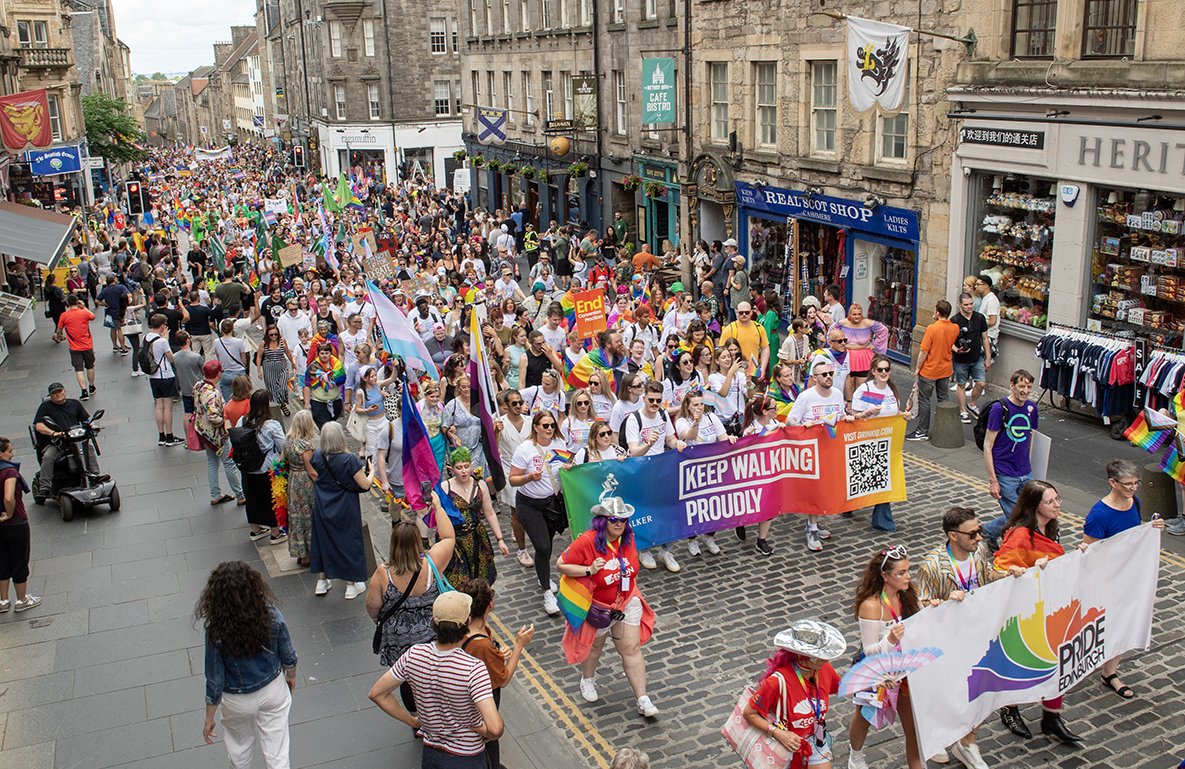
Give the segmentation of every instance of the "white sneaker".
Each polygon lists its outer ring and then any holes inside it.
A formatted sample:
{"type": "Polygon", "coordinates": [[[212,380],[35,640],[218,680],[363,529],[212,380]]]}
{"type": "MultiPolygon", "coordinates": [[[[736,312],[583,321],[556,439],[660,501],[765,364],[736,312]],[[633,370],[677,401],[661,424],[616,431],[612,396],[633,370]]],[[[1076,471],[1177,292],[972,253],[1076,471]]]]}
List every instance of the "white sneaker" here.
{"type": "Polygon", "coordinates": [[[580,692],[582,697],[586,702],[593,703],[598,701],[599,697],[596,686],[595,678],[581,678],[580,685],[580,692]]]}
{"type": "Polygon", "coordinates": [[[319,579],[316,584],[315,591],[314,590],[315,595],[325,595],[332,587],[332,582],[327,579],[319,579]]]}
{"type": "Polygon", "coordinates": [[[820,528],[817,530],[817,534],[820,540],[828,539],[831,537],[831,533],[827,530],[820,528]]]}
{"type": "Polygon", "coordinates": [[[19,613],[35,607],[42,603],[42,598],[27,593],[25,601],[17,600],[15,601],[13,607],[15,612],[19,613]]]}
{"type": "Polygon", "coordinates": [[[691,556],[701,556],[701,550],[698,538],[693,538],[688,541],[688,551],[691,556]]]}
{"type": "Polygon", "coordinates": [[[639,714],[645,717],[653,717],[659,712],[658,708],[653,704],[649,697],[645,695],[637,699],[637,707],[639,714]]]}
{"type": "Polygon", "coordinates": [[[863,751],[852,751],[849,753],[848,764],[848,769],[868,769],[868,765],[864,756],[863,751]]]}
{"type": "Polygon", "coordinates": [[[664,549],[660,549],[659,554],[659,559],[661,559],[666,569],[672,573],[676,573],[680,571],[680,567],[672,552],[664,549]]]}
{"type": "Polygon", "coordinates": [[[549,580],[549,590],[554,593],[559,591],[557,585],[554,580],[549,580]]]}
{"type": "Polygon", "coordinates": [[[641,565],[648,570],[652,570],[657,568],[657,564],[653,554],[653,553],[648,549],[639,554],[639,560],[641,565]]]}
{"type": "Polygon", "coordinates": [[[942,750],[927,760],[940,764],[948,764],[950,761],[950,756],[946,750],[942,750]]]}
{"type": "Polygon", "coordinates": [[[368,587],[365,582],[358,582],[354,583],[349,583],[345,591],[345,598],[348,600],[352,600],[358,596],[366,594],[368,587]]]}
{"type": "Polygon", "coordinates": [[[560,610],[557,601],[553,592],[551,590],[544,592],[543,602],[546,613],[553,616],[559,614],[560,610]]]}
{"type": "Polygon", "coordinates": [[[144,372],[137,370],[131,372],[131,376],[136,377],[144,376],[144,372]]]}
{"type": "Polygon", "coordinates": [[[808,529],[806,533],[806,541],[808,549],[812,551],[821,551],[823,548],[817,530],[812,530],[808,529]]]}
{"type": "Polygon", "coordinates": [[[965,765],[969,769],[987,769],[987,765],[984,761],[979,751],[977,744],[973,743],[969,746],[962,745],[961,742],[957,742],[948,747],[949,754],[965,765]]]}
{"type": "Polygon", "coordinates": [[[714,535],[704,535],[702,539],[704,545],[710,554],[716,555],[721,552],[721,548],[716,544],[714,535]]]}
{"type": "Polygon", "coordinates": [[[10,600],[0,600],[0,613],[5,613],[11,610],[12,603],[10,600]]]}

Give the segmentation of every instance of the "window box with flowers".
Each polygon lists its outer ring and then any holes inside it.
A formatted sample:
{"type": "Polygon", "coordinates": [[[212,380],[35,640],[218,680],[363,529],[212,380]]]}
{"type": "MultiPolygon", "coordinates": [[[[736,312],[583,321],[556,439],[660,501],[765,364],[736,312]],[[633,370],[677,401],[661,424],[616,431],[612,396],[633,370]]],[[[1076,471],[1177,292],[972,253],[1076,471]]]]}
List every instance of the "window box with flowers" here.
{"type": "Polygon", "coordinates": [[[582,161],[578,161],[571,164],[568,169],[570,175],[578,178],[586,176],[589,170],[588,164],[582,161]]]}
{"type": "Polygon", "coordinates": [[[640,176],[632,174],[622,176],[621,183],[626,190],[635,191],[641,186],[642,180],[640,176]]]}
{"type": "Polygon", "coordinates": [[[645,193],[647,197],[654,199],[662,198],[666,196],[668,188],[664,184],[657,182],[645,182],[645,193]]]}

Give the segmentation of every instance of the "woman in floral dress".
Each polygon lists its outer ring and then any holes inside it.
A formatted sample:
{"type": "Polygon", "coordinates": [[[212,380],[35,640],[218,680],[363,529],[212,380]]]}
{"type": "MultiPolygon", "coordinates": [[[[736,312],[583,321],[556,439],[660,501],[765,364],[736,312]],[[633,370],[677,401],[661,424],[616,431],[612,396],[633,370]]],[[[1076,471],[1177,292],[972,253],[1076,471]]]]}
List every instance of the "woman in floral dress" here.
{"type": "MultiPolygon", "coordinates": [[[[498,577],[487,526],[493,531],[500,551],[504,557],[510,555],[492,506],[489,490],[485,481],[474,477],[470,451],[463,446],[451,452],[450,461],[455,476],[441,483],[450,503],[458,510],[465,523],[453,521],[456,541],[453,558],[442,574],[458,590],[466,578],[484,578],[491,586],[498,577]]],[[[434,490],[432,498],[437,520],[447,514],[446,503],[434,490]]]]}
{"type": "Polygon", "coordinates": [[[288,516],[288,554],[297,559],[299,566],[308,567],[310,558],[310,524],[314,499],[314,481],[317,473],[310,464],[318,432],[310,410],[300,410],[294,416],[288,431],[283,455],[288,467],[287,500],[288,516]]]}

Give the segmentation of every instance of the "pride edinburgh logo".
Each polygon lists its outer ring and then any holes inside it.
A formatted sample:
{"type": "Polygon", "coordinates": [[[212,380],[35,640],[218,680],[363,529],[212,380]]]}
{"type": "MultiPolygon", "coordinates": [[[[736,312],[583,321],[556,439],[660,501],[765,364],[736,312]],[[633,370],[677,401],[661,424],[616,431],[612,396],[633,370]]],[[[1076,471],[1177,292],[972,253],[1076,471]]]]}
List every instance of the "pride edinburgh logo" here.
{"type": "Polygon", "coordinates": [[[1038,601],[1032,614],[1023,618],[1018,615],[1008,619],[996,638],[989,645],[988,651],[974,667],[968,679],[969,701],[973,701],[982,695],[995,692],[1027,690],[1058,676],[1058,691],[1067,690],[1106,659],[1104,632],[1105,609],[1099,608],[1088,609],[1085,613],[1079,601],[1075,599],[1064,607],[1046,616],[1043,601],[1038,601]]]}

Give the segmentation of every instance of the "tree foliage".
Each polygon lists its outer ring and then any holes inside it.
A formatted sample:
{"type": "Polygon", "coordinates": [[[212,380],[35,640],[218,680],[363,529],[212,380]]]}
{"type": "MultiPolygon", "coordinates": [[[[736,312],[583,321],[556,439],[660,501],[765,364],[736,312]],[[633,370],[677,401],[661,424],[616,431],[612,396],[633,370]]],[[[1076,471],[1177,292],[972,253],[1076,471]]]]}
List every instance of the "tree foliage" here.
{"type": "Polygon", "coordinates": [[[160,81],[161,80],[165,80],[166,78],[164,74],[158,71],[151,76],[152,80],[160,81]]]}
{"type": "Polygon", "coordinates": [[[87,138],[90,153],[116,162],[130,162],[147,158],[147,152],[134,146],[136,142],[145,143],[147,138],[138,128],[130,112],[130,106],[127,102],[100,94],[82,96],[83,109],[87,138]]]}
{"type": "Polygon", "coordinates": [[[142,85],[150,81],[147,75],[141,73],[136,75],[134,81],[135,85],[142,85]]]}

